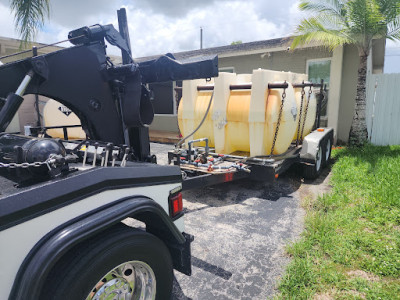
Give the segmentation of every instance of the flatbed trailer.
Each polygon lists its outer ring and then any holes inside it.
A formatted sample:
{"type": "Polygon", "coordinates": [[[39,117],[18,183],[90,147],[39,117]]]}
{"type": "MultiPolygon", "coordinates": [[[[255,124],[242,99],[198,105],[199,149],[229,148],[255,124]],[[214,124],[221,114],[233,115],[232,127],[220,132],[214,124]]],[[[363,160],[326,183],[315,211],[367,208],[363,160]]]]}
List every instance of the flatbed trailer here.
{"type": "MultiPolygon", "coordinates": [[[[168,163],[176,165],[180,167],[183,179],[182,188],[186,190],[248,178],[252,180],[268,182],[272,182],[289,169],[293,164],[298,164],[302,165],[305,177],[311,179],[317,178],[330,159],[331,149],[333,142],[333,128],[318,128],[305,137],[304,142],[300,145],[292,144],[286,152],[280,155],[259,157],[253,157],[237,154],[228,155],[215,153],[213,148],[201,147],[186,149],[179,148],[168,152],[168,163]],[[203,163],[199,160],[203,158],[203,163]],[[207,161],[204,160],[208,157],[207,161]]],[[[189,141],[193,143],[207,140],[205,138],[200,140],[189,141]]]]}
{"type": "MultiPolygon", "coordinates": [[[[320,127],[321,114],[324,91],[324,83],[322,79],[319,84],[308,82],[293,84],[293,87],[302,88],[304,93],[305,87],[320,88],[314,130],[303,138],[304,121],[302,128],[300,118],[297,126],[298,136],[301,131],[301,137],[292,142],[287,151],[279,155],[251,156],[247,153],[241,152],[229,154],[216,153],[214,148],[210,148],[208,138],[204,138],[187,141],[187,148],[179,147],[180,141],[174,150],[168,152],[168,162],[180,167],[183,179],[182,188],[186,190],[247,178],[259,181],[272,182],[293,165],[298,164],[302,165],[304,178],[313,179],[317,178],[330,159],[331,151],[334,139],[334,132],[332,128],[324,128],[320,127]],[[198,142],[205,142],[205,147],[193,147],[198,142]]],[[[289,84],[285,83],[273,83],[268,85],[268,89],[286,89],[289,84]]],[[[244,89],[251,89],[252,84],[230,85],[230,90],[244,89]]],[[[198,86],[197,90],[213,90],[214,86],[198,86]]],[[[302,97],[300,112],[301,116],[304,102],[302,97]]],[[[278,133],[279,127],[276,127],[275,140],[278,133]]]]}

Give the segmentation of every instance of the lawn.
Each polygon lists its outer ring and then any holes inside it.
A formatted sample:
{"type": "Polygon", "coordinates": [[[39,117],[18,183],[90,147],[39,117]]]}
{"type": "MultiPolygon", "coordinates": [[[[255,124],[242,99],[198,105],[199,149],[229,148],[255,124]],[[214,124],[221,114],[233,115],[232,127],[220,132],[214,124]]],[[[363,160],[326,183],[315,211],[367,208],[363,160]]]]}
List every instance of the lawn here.
{"type": "Polygon", "coordinates": [[[287,248],[288,254],[293,258],[280,283],[278,299],[400,299],[400,146],[380,147],[369,145],[362,149],[340,149],[333,152],[334,164],[332,168],[331,192],[315,200],[307,199],[302,202],[306,210],[305,229],[300,240],[287,248]]]}

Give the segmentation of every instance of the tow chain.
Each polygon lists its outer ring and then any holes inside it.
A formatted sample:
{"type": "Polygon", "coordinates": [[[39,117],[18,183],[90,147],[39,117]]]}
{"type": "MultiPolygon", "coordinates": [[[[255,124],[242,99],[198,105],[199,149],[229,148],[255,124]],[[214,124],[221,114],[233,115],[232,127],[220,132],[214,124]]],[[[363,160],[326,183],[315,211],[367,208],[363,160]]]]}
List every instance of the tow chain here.
{"type": "Polygon", "coordinates": [[[46,164],[50,171],[51,169],[51,164],[52,166],[55,162],[56,164],[56,159],[54,156],[50,156],[46,161],[42,162],[36,162],[30,163],[24,162],[26,163],[1,163],[0,161],[0,168],[4,168],[13,169],[19,168],[26,169],[32,167],[40,167],[46,164]]]}
{"type": "Polygon", "coordinates": [[[280,125],[281,119],[284,103],[286,96],[286,89],[284,88],[283,90],[282,97],[279,114],[277,123],[275,132],[270,154],[273,155],[273,152],[275,145],[278,133],[280,125]]]}
{"type": "MultiPolygon", "coordinates": [[[[301,100],[300,111],[298,124],[297,129],[296,147],[297,146],[299,145],[300,131],[302,115],[303,105],[305,93],[304,87],[303,85],[301,92],[301,100]]],[[[304,85],[304,80],[303,83],[304,85]]]]}
{"type": "Polygon", "coordinates": [[[312,90],[311,86],[310,86],[308,94],[307,101],[305,109],[305,113],[302,125],[301,135],[300,139],[302,142],[303,138],[304,131],[305,125],[305,123],[307,115],[309,104],[312,92],[312,90]]]}

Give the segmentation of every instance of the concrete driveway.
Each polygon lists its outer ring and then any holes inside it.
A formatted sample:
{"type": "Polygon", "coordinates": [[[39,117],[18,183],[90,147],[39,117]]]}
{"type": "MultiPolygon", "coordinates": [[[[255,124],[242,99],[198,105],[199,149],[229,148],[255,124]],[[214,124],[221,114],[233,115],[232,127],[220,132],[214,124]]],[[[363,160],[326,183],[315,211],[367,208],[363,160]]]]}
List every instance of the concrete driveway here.
{"type": "MultiPolygon", "coordinates": [[[[277,283],[289,260],[284,251],[285,245],[298,238],[303,229],[304,212],[300,205],[300,193],[298,189],[300,185],[300,177],[296,176],[292,174],[286,175],[279,178],[273,185],[247,180],[221,184],[196,190],[185,191],[183,195],[184,199],[186,232],[196,236],[192,246],[192,256],[193,274],[189,277],[176,272],[176,278],[173,299],[199,299],[203,300],[214,299],[266,299],[272,296],[276,291],[277,283]]],[[[152,143],[152,153],[156,154],[161,164],[166,162],[166,152],[174,146],[152,143]]]]}

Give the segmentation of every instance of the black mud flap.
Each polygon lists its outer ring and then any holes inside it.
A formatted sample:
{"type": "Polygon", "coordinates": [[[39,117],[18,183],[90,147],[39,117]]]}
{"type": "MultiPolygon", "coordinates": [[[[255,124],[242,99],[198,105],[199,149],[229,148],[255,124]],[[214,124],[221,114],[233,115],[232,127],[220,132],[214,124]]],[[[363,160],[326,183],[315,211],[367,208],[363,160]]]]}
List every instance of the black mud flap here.
{"type": "Polygon", "coordinates": [[[173,265],[174,269],[186,275],[190,276],[192,272],[191,265],[191,248],[190,243],[194,241],[194,236],[191,235],[186,233],[182,233],[186,241],[182,244],[169,244],[168,247],[170,251],[172,257],[173,265]]]}

